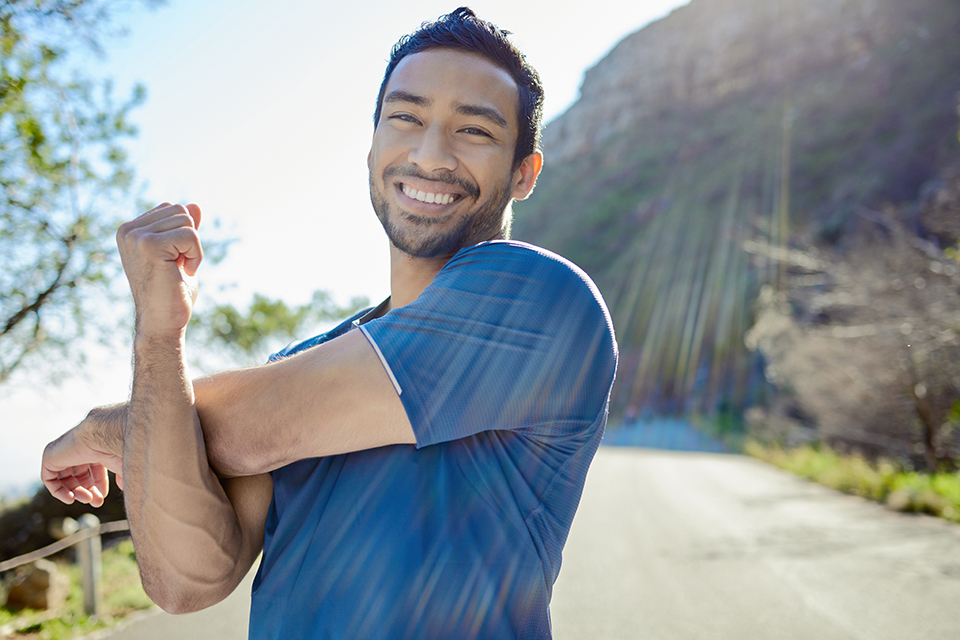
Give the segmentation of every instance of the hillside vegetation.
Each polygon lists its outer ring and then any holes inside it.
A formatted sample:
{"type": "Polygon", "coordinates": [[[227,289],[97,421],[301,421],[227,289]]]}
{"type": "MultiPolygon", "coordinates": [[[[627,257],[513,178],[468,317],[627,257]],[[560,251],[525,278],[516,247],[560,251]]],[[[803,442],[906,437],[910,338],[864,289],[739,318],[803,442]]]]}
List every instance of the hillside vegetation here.
{"type": "Polygon", "coordinates": [[[585,77],[581,100],[546,129],[546,169],[532,199],[518,204],[513,236],[551,248],[579,263],[595,278],[611,308],[621,348],[621,364],[613,402],[614,417],[667,412],[725,412],[741,417],[750,406],[764,410],[761,423],[787,425],[775,437],[833,439],[931,462],[929,453],[939,447],[942,460],[951,456],[944,428],[960,392],[960,374],[934,352],[960,347],[960,311],[952,209],[941,194],[950,190],[950,167],[960,161],[957,108],[960,97],[960,5],[952,0],[781,0],[767,4],[750,0],[697,0],[625,39],[585,77]],[[845,370],[857,389],[833,388],[836,403],[816,407],[796,388],[802,379],[829,377],[832,369],[845,370]],[[884,396],[899,407],[880,424],[851,420],[847,404],[884,396]],[[775,333],[755,331],[748,346],[745,336],[763,312],[790,320],[803,339],[784,346],[775,333]],[[833,338],[784,376],[774,360],[803,360],[810,333],[833,338]],[[925,344],[934,332],[938,342],[918,357],[904,352],[911,336],[925,344]],[[889,293],[886,307],[875,308],[875,293],[889,293]],[[764,308],[756,306],[763,285],[770,287],[764,308]]]}

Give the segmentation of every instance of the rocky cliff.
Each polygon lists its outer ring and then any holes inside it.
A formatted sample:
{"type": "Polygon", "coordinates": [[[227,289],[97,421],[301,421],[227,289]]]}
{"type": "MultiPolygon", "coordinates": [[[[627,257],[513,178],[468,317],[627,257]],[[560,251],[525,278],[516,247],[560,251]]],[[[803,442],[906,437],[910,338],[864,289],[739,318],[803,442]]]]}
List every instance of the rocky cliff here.
{"type": "Polygon", "coordinates": [[[741,417],[749,407],[767,407],[808,435],[868,445],[883,442],[892,451],[960,451],[960,427],[942,427],[960,414],[960,373],[944,356],[960,344],[957,292],[957,220],[952,198],[960,156],[958,108],[960,86],[960,3],[953,0],[695,0],[619,42],[584,78],[581,99],[544,131],[545,169],[532,199],[517,204],[513,235],[567,255],[595,278],[610,307],[621,348],[621,364],[612,404],[614,417],[670,412],[719,412],[741,417]],[[757,329],[749,346],[743,339],[760,317],[770,319],[771,310],[785,313],[780,347],[757,329]],[[935,445],[936,433],[955,433],[953,445],[935,445]],[[767,303],[757,306],[759,291],[768,290],[767,303]]]}
{"type": "Polygon", "coordinates": [[[592,148],[615,135],[631,128],[644,118],[685,105],[708,106],[758,86],[780,87],[789,85],[792,78],[826,68],[839,66],[864,67],[875,52],[898,34],[891,27],[891,0],[696,0],[626,38],[584,76],[580,99],[564,114],[549,124],[545,132],[544,147],[551,161],[564,161],[592,148]]]}

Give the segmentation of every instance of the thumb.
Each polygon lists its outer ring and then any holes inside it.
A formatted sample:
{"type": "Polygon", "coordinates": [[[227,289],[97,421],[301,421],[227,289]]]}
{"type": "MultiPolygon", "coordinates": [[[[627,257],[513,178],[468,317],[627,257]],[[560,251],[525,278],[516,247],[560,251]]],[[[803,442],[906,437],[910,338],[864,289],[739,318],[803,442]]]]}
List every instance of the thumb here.
{"type": "Polygon", "coordinates": [[[186,205],[187,210],[189,214],[194,220],[194,228],[198,229],[200,225],[202,215],[200,207],[196,204],[191,203],[191,204],[186,205]]]}

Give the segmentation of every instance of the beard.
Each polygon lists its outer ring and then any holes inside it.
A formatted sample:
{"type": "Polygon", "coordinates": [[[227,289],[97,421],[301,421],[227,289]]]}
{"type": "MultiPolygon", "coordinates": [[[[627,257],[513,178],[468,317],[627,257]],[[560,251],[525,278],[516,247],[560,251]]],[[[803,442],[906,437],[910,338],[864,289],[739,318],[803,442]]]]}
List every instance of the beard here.
{"type": "Polygon", "coordinates": [[[479,202],[480,192],[478,186],[464,179],[451,175],[429,176],[410,164],[402,166],[386,168],[382,178],[382,189],[371,171],[369,178],[371,201],[377,216],[391,243],[398,249],[411,257],[420,258],[450,257],[462,248],[503,236],[508,214],[507,210],[512,198],[509,191],[509,174],[502,183],[495,185],[489,198],[479,202]],[[452,212],[438,217],[417,215],[397,207],[391,208],[383,191],[389,178],[395,176],[409,176],[456,185],[466,192],[465,198],[473,198],[477,206],[471,211],[452,212]]]}

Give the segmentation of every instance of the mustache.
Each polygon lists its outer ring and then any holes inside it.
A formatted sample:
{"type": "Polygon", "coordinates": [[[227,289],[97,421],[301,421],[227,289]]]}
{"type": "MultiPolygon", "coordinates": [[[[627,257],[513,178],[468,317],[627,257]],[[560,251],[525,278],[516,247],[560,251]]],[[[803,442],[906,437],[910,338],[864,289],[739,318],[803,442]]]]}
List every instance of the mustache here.
{"type": "Polygon", "coordinates": [[[474,183],[463,178],[448,173],[428,174],[415,165],[411,164],[389,167],[383,171],[383,180],[385,184],[389,178],[398,177],[412,177],[424,180],[441,182],[458,187],[468,195],[476,199],[479,197],[479,187],[474,183]]]}

